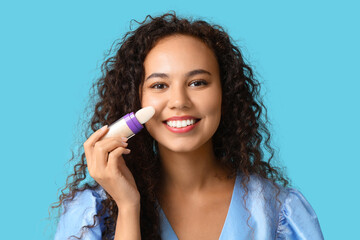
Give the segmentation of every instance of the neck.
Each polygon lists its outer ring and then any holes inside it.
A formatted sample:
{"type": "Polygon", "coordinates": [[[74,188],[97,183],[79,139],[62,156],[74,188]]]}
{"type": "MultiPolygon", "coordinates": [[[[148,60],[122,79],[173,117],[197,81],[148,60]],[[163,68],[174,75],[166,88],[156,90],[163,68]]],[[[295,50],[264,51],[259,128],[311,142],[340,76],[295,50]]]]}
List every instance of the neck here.
{"type": "Polygon", "coordinates": [[[159,146],[159,150],[162,167],[162,187],[165,191],[170,190],[185,193],[191,193],[198,192],[205,189],[218,179],[226,176],[226,172],[217,161],[213,151],[211,139],[208,143],[203,145],[202,147],[191,152],[174,152],[160,145],[159,146]]]}

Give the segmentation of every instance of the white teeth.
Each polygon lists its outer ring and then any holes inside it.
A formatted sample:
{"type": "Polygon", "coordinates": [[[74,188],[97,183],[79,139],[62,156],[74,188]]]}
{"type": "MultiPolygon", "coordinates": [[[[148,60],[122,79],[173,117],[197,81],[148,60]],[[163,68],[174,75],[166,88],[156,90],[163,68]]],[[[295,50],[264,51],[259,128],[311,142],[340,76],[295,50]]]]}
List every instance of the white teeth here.
{"type": "Polygon", "coordinates": [[[171,127],[178,128],[186,127],[187,126],[192,125],[196,122],[195,121],[194,119],[189,119],[185,120],[171,121],[167,121],[166,124],[171,127]]]}
{"type": "Polygon", "coordinates": [[[182,120],[181,123],[181,127],[183,127],[187,126],[187,121],[186,120],[182,120]]]}

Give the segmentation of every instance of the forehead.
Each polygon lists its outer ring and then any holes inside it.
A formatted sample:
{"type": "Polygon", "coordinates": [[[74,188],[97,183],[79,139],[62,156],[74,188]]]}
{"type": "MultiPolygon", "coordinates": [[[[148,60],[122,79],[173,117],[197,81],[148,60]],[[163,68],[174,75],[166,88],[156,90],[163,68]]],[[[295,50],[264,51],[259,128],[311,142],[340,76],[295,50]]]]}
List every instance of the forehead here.
{"type": "Polygon", "coordinates": [[[205,69],[214,73],[218,72],[218,63],[214,53],[208,46],[199,39],[191,36],[183,35],[172,35],[159,40],[155,46],[150,51],[146,57],[144,63],[145,75],[150,75],[153,71],[173,73],[192,70],[195,69],[205,69]]]}

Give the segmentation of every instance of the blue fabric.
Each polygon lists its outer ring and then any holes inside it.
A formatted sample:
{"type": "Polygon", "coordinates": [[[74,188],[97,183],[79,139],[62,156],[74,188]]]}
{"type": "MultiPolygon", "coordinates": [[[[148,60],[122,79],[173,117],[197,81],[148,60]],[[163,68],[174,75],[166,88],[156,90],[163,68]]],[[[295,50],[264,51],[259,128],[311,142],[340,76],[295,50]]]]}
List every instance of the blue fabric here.
{"type": "MultiPolygon", "coordinates": [[[[238,175],[236,179],[231,201],[226,219],[219,240],[243,240],[247,239],[266,240],[272,239],[279,240],[300,240],[309,239],[314,240],[323,239],[323,237],[317,217],[313,209],[301,193],[295,189],[291,188],[282,188],[278,191],[276,187],[269,181],[258,177],[252,176],[248,184],[248,192],[245,206],[243,198],[245,192],[240,183],[241,177],[238,175]]],[[[86,190],[76,195],[75,199],[67,204],[68,209],[66,213],[61,215],[56,234],[55,239],[67,239],[72,235],[80,236],[82,227],[93,223],[93,216],[100,210],[101,202],[106,196],[104,191],[101,187],[97,190],[86,190]]],[[[176,235],[165,215],[160,207],[160,225],[162,239],[167,240],[178,240],[176,235]]],[[[101,221],[99,225],[84,232],[83,239],[101,239],[101,233],[103,229],[103,225],[101,221]]]]}
{"type": "MultiPolygon", "coordinates": [[[[241,177],[238,175],[236,179],[232,197],[226,219],[219,240],[246,240],[250,239],[263,240],[275,239],[278,240],[303,240],[307,239],[316,240],[321,240],[323,237],[317,217],[313,209],[300,192],[292,188],[282,189],[278,190],[270,181],[257,177],[252,176],[248,185],[248,194],[246,198],[246,208],[243,199],[245,192],[241,186],[241,177]],[[247,220],[251,213],[251,219],[247,220]]],[[[171,240],[178,240],[176,235],[165,215],[161,208],[160,210],[161,228],[161,233],[162,239],[171,240]]]]}
{"type": "MultiPolygon", "coordinates": [[[[82,239],[92,240],[96,240],[101,239],[102,233],[104,226],[102,221],[99,222],[96,217],[96,226],[93,228],[84,228],[84,226],[90,225],[94,225],[94,217],[101,209],[101,201],[106,198],[105,192],[101,187],[96,190],[90,190],[88,189],[82,192],[78,192],[75,196],[73,200],[69,202],[65,202],[62,207],[62,213],[60,217],[55,236],[54,240],[79,239],[83,231],[82,239]],[[64,209],[66,210],[64,214],[64,209]]],[[[107,216],[106,214],[102,219],[107,216]]]]}

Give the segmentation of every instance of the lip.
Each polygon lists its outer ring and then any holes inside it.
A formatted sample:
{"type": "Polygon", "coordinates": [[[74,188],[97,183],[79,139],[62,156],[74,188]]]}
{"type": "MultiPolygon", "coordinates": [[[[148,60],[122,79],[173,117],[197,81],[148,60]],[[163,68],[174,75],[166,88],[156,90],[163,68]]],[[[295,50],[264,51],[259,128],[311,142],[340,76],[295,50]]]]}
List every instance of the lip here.
{"type": "Polygon", "coordinates": [[[168,121],[182,120],[193,119],[197,120],[199,119],[192,116],[186,115],[184,116],[174,116],[165,120],[165,122],[168,121]]]}
{"type": "MultiPolygon", "coordinates": [[[[182,128],[177,128],[171,127],[167,125],[166,121],[163,122],[163,123],[167,129],[171,131],[171,132],[178,133],[185,133],[190,131],[197,126],[200,121],[200,120],[196,122],[192,125],[187,126],[182,128]]],[[[190,119],[188,118],[187,118],[185,119],[190,119]]],[[[176,120],[181,120],[179,119],[178,119],[176,120]]]]}

